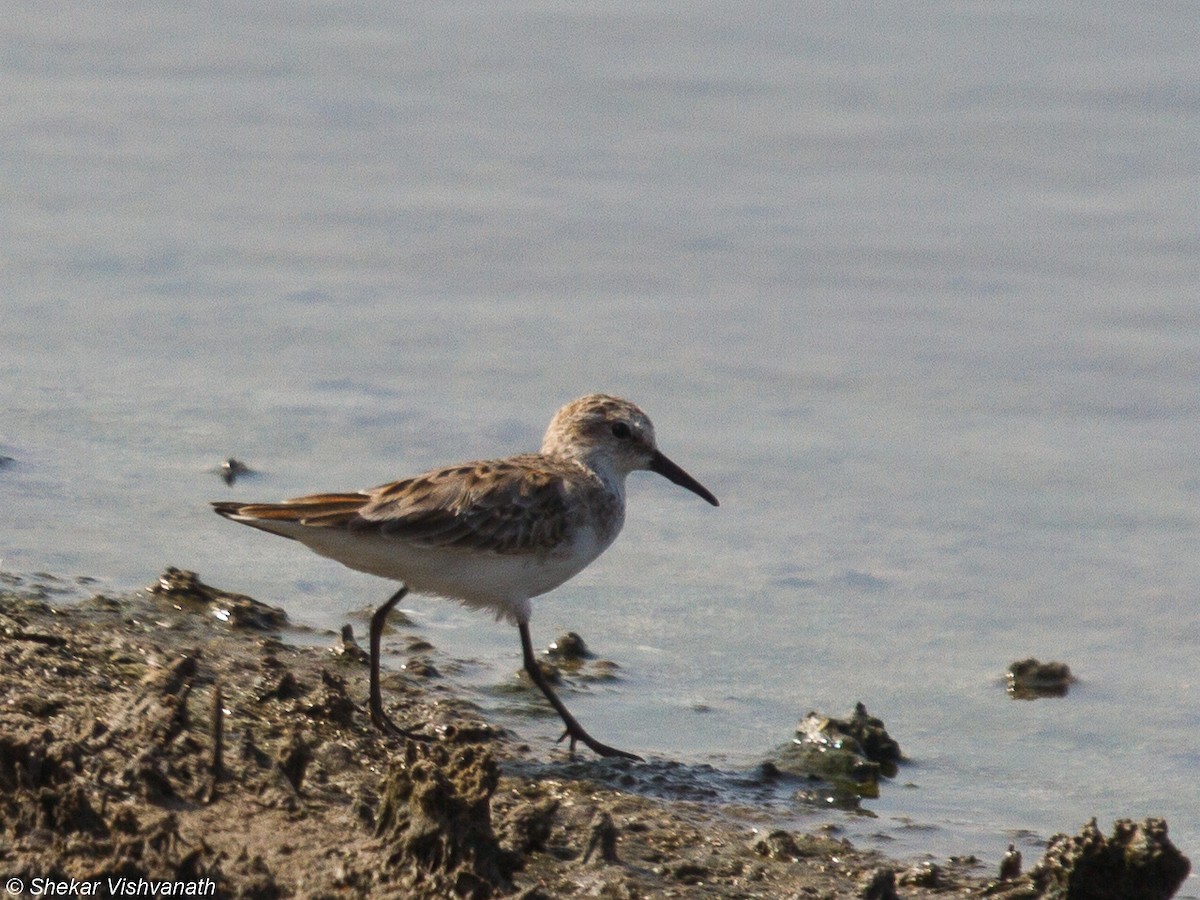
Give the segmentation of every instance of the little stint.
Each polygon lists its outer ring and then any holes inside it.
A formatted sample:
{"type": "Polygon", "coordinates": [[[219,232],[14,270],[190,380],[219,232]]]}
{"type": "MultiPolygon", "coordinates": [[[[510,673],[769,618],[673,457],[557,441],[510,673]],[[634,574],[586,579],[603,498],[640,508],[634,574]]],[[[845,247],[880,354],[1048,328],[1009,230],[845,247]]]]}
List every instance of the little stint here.
{"type": "Polygon", "coordinates": [[[519,628],[525,670],[563,720],[571,752],[580,741],[602,757],[640,758],[592,739],[553,691],[535,658],[529,628],[532,598],[554,589],[584,569],[613,543],[624,522],[626,475],[637,470],[654,471],[718,506],[715,496],[657,449],[654,428],[645,413],[630,401],[594,393],[567,404],[552,419],[539,452],[447,467],[364,491],[307,495],[277,503],[213,502],[214,511],[234,521],[297,540],[315,552],[357,570],[403,583],[373,615],[370,629],[370,716],[376,726],[387,733],[417,738],[413,732],[397,727],[383,711],[379,678],[381,637],[387,616],[408,590],[455,599],[470,607],[490,610],[519,628]]]}

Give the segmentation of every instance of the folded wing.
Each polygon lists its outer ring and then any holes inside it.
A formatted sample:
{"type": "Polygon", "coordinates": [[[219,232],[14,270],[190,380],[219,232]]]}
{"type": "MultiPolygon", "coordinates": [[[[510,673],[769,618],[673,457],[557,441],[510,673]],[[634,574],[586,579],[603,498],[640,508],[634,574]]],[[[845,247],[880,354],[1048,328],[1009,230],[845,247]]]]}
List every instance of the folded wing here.
{"type": "Polygon", "coordinates": [[[284,534],[277,526],[286,523],[314,528],[343,528],[360,532],[372,532],[412,544],[434,547],[451,546],[502,553],[526,553],[548,551],[563,542],[568,536],[568,509],[563,478],[532,456],[451,467],[380,486],[364,492],[314,494],[272,504],[213,503],[217,513],[249,525],[284,534]]]}

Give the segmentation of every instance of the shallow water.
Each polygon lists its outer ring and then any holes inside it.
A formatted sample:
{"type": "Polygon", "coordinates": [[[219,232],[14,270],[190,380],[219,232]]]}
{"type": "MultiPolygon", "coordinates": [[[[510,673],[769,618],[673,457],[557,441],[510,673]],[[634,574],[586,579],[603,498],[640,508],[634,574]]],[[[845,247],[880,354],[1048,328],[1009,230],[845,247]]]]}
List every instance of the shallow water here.
{"type": "MultiPolygon", "coordinates": [[[[207,581],[286,606],[295,619],[329,627],[386,596],[389,586],[213,517],[205,502],[367,486],[437,464],[533,448],[556,406],[591,389],[631,396],[654,416],[663,448],[722,499],[719,510],[651,475],[633,475],[627,530],[610,553],[570,584],[534,604],[538,642],[571,628],[621,666],[622,681],[569,701],[593,733],[615,745],[730,770],[752,765],[812,707],[846,715],[858,699],[883,718],[912,761],[848,833],[894,851],[974,852],[987,859],[1097,817],[1165,815],[1181,849],[1200,860],[1198,644],[1200,367],[1199,25],[1190,4],[849,6],[689,4],[573,4],[278,6],[232,2],[217,9],[97,3],[70,13],[28,3],[2,23],[5,77],[0,344],[0,489],[0,568],[100,575],[117,588],[147,584],[166,563],[197,569],[207,581]],[[1067,661],[1081,679],[1064,701],[1011,702],[999,681],[1007,663],[1030,655],[1067,661]],[[232,454],[260,472],[228,489],[209,469],[232,454]]],[[[513,630],[448,604],[418,599],[407,605],[440,651],[478,661],[462,678],[490,685],[518,665],[513,630]]],[[[557,736],[548,719],[523,725],[532,740],[557,736]]]]}

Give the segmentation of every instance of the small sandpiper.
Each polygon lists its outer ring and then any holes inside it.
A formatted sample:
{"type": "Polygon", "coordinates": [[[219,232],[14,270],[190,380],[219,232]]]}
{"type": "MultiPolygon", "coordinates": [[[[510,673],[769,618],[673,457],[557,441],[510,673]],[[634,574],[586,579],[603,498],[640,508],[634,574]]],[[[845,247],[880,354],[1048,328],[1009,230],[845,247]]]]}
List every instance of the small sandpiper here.
{"type": "Polygon", "coordinates": [[[529,628],[532,598],[554,589],[584,569],[613,543],[624,522],[626,475],[639,469],[656,472],[718,506],[715,496],[657,449],[654,427],[644,412],[630,401],[595,393],[566,404],[552,418],[539,452],[447,467],[364,491],[307,495],[277,503],[213,502],[214,511],[229,519],[296,540],[315,552],[357,570],[403,583],[373,615],[370,629],[370,716],[377,728],[407,738],[419,736],[395,725],[383,710],[379,678],[381,637],[387,615],[409,590],[454,599],[470,607],[489,610],[519,628],[525,670],[561,717],[572,753],[579,741],[603,757],[641,758],[593,739],[570,713],[547,682],[535,658],[529,628]]]}

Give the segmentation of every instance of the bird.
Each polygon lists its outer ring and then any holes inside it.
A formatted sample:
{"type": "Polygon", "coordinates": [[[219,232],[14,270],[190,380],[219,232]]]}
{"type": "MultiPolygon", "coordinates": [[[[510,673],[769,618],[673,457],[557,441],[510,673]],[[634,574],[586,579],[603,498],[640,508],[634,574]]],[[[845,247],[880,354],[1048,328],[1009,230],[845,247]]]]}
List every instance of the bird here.
{"type": "Polygon", "coordinates": [[[642,758],[598,741],[583,728],[552,689],[535,657],[530,633],[531,599],[555,589],[583,570],[613,544],[625,521],[626,476],[640,469],[655,472],[718,507],[720,503],[711,492],[659,450],[652,421],[634,402],[597,392],[565,404],[552,418],[538,452],[452,465],[362,491],[311,494],[275,503],[212,502],[213,510],[227,519],[298,541],[311,550],[353,569],[401,583],[399,588],[373,613],[370,628],[369,712],[373,724],[385,734],[416,739],[419,735],[396,725],[384,711],[380,683],[380,643],[387,615],[409,591],[452,599],[472,608],[490,611],[518,628],[525,671],[561,718],[571,755],[580,741],[600,757],[642,758]]]}

